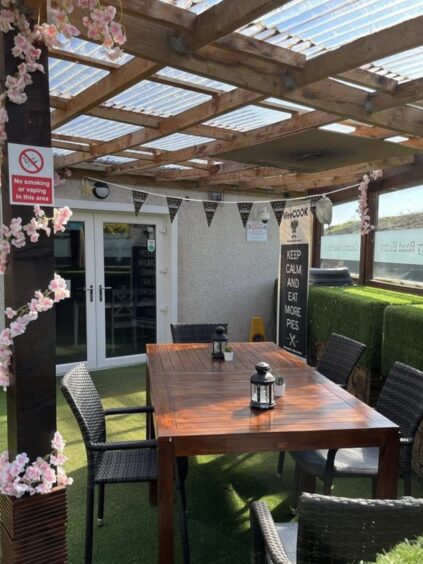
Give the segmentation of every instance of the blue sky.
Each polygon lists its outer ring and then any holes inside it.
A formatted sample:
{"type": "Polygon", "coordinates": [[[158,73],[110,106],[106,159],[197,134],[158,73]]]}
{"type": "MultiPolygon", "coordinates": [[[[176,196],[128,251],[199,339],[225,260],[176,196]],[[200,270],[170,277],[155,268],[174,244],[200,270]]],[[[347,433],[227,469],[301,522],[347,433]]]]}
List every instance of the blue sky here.
{"type": "MultiPolygon", "coordinates": [[[[385,194],[380,197],[379,204],[379,217],[383,217],[395,215],[423,212],[423,185],[418,186],[385,194]]],[[[358,219],[358,215],[357,210],[358,206],[358,202],[350,202],[348,203],[334,206],[333,220],[331,226],[338,225],[350,220],[358,219]]]]}

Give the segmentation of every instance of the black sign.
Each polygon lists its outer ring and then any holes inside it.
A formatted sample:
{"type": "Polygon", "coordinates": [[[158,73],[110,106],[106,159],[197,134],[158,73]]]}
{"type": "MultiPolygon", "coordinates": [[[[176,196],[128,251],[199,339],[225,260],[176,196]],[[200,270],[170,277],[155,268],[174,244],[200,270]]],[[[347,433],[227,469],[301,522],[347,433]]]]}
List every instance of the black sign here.
{"type": "Polygon", "coordinates": [[[281,246],[280,300],[279,331],[279,346],[301,356],[305,357],[307,353],[307,304],[308,282],[308,261],[309,245],[304,243],[302,244],[290,244],[281,246]]]}

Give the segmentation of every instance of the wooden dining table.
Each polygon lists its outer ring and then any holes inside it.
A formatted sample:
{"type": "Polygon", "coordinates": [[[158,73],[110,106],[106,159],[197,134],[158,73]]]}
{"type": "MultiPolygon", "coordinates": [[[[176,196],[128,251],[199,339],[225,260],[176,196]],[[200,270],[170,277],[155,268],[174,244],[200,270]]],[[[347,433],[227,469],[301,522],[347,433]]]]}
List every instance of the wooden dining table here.
{"type": "Polygon", "coordinates": [[[198,455],[348,447],[380,447],[376,494],[380,498],[395,498],[398,478],[399,427],[326,378],[300,358],[269,342],[233,344],[234,360],[230,362],[211,360],[211,344],[147,344],[147,399],[154,407],[154,429],[149,430],[158,438],[159,448],[158,496],[159,526],[159,560],[161,564],[171,564],[174,560],[174,535],[173,512],[174,490],[174,457],[198,455]],[[276,399],[275,408],[265,411],[250,408],[250,377],[255,371],[255,365],[262,360],[269,363],[273,373],[282,373],[286,379],[285,396],[276,399]]]}

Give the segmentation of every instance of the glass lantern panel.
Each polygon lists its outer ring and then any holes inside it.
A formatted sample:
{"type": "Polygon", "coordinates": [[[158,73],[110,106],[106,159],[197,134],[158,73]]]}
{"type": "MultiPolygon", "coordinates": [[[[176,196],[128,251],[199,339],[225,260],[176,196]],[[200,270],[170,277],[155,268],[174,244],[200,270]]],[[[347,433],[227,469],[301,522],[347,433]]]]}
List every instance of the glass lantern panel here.
{"type": "Polygon", "coordinates": [[[256,403],[258,403],[258,399],[259,387],[255,384],[251,384],[251,400],[256,403]]]}

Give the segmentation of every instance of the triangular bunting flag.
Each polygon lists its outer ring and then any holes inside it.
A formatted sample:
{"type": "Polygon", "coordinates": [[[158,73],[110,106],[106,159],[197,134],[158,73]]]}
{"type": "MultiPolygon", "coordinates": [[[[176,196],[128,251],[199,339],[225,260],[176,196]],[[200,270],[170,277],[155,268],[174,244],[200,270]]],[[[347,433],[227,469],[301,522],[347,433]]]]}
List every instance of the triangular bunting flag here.
{"type": "Polygon", "coordinates": [[[203,205],[208,225],[210,227],[212,221],[216,211],[218,204],[218,202],[212,201],[203,201],[203,205]]]}
{"type": "Polygon", "coordinates": [[[238,202],[237,204],[238,208],[244,228],[246,227],[246,224],[248,220],[253,203],[243,202],[238,202]]]}
{"type": "Polygon", "coordinates": [[[281,224],[281,220],[283,216],[284,210],[286,205],[286,201],[285,200],[281,200],[279,201],[274,201],[270,202],[275,216],[277,221],[279,225],[281,224]]]}
{"type": "Polygon", "coordinates": [[[169,212],[171,223],[173,223],[173,221],[176,215],[183,200],[179,198],[170,197],[166,197],[167,201],[169,212]]]}
{"type": "Polygon", "coordinates": [[[142,207],[148,195],[148,193],[140,191],[134,190],[132,190],[133,200],[134,206],[135,216],[138,216],[138,214],[142,207]]]}

